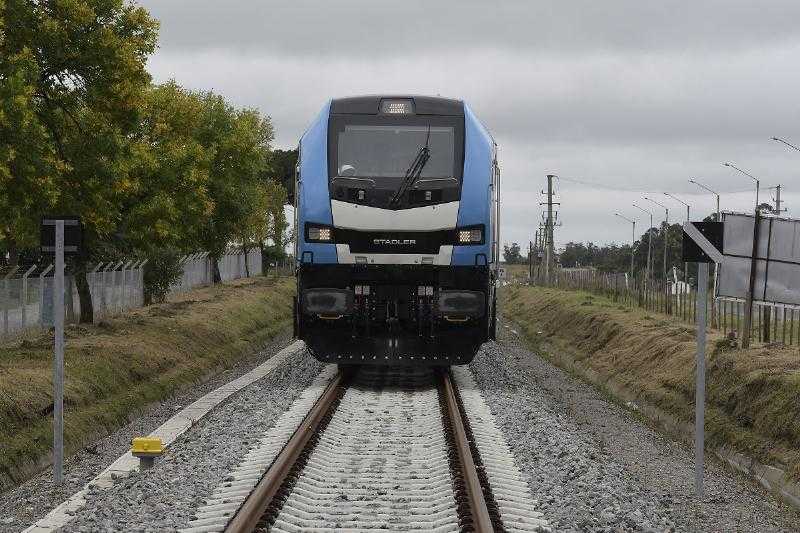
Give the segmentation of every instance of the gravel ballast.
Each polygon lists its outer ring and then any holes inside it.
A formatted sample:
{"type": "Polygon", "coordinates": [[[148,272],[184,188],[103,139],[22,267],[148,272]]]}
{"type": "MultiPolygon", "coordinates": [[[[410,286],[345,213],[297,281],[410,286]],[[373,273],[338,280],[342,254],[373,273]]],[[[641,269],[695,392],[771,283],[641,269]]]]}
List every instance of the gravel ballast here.
{"type": "MultiPolygon", "coordinates": [[[[754,484],[711,458],[706,467],[706,496],[699,510],[693,496],[693,450],[659,434],[643,423],[637,413],[614,403],[601,392],[529,351],[513,331],[503,327],[500,342],[486,345],[469,367],[476,384],[511,449],[515,463],[529,487],[537,507],[554,531],[760,531],[800,531],[798,516],[754,484]]],[[[187,526],[191,517],[257,441],[317,375],[323,366],[302,350],[291,355],[269,375],[237,393],[186,432],[150,470],[117,480],[112,488],[90,491],[86,505],[63,532],[123,531],[170,531],[187,526]]],[[[4,495],[0,503],[0,532],[19,531],[62,501],[127,448],[131,434],[144,434],[191,400],[245,372],[249,367],[222,375],[185,398],[161,406],[69,463],[67,477],[71,488],[51,491],[47,473],[4,495]]],[[[259,355],[261,361],[277,351],[279,345],[259,355]]]]}
{"type": "Polygon", "coordinates": [[[503,327],[500,343],[487,344],[470,365],[476,381],[515,455],[516,462],[528,482],[539,507],[555,531],[800,531],[797,515],[751,482],[713,460],[707,461],[705,477],[705,495],[702,508],[698,510],[693,495],[694,467],[692,450],[664,437],[641,422],[637,415],[615,404],[593,387],[564,372],[527,349],[512,331],[503,327]]]}
{"type": "Polygon", "coordinates": [[[214,410],[174,442],[167,452],[152,468],[117,480],[113,487],[104,490],[90,489],[86,505],[62,531],[68,532],[121,531],[170,531],[187,526],[194,512],[221,481],[242,459],[260,434],[282,414],[319,372],[322,365],[309,356],[304,349],[289,356],[267,376],[239,392],[214,410]]]}

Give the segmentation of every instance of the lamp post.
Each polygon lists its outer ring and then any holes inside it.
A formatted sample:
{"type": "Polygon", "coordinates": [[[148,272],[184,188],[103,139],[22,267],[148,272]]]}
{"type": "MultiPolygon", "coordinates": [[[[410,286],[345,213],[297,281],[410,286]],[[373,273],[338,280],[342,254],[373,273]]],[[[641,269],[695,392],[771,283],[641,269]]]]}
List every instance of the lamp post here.
{"type": "Polygon", "coordinates": [[[668,240],[667,240],[669,225],[669,208],[663,204],[659,202],[648,197],[643,198],[665,209],[665,223],[666,225],[664,233],[664,248],[663,267],[663,271],[664,281],[666,284],[667,276],[667,267],[668,245],[668,240]]]}
{"type": "Polygon", "coordinates": [[[687,221],[690,221],[690,204],[689,204],[673,195],[669,193],[666,192],[663,194],[682,204],[687,207],[687,221]]]}
{"type": "Polygon", "coordinates": [[[728,162],[724,162],[723,165],[724,166],[731,168],[739,172],[744,175],[748,176],[756,182],[756,211],[758,211],[759,201],[760,180],[756,177],[749,173],[739,168],[728,162]]]}
{"type": "MultiPolygon", "coordinates": [[[[687,213],[687,217],[686,219],[688,223],[690,220],[690,205],[684,201],[669,193],[665,192],[664,195],[686,206],[687,213]]],[[[688,283],[688,262],[684,262],[684,283],[688,283]]]]}
{"type": "Polygon", "coordinates": [[[720,194],[699,182],[694,178],[692,178],[687,181],[709,192],[714,195],[715,195],[716,199],[716,221],[721,223],[720,204],[720,194]]]}
{"type": "Polygon", "coordinates": [[[621,218],[631,223],[632,225],[632,236],[631,255],[631,259],[630,272],[631,280],[633,279],[634,269],[635,243],[636,233],[635,226],[636,228],[636,223],[635,219],[630,219],[618,213],[615,213],[616,216],[621,218]]]}
{"type": "Polygon", "coordinates": [[[632,206],[642,211],[650,216],[650,225],[648,231],[648,250],[646,266],[646,280],[649,280],[651,273],[651,261],[652,237],[653,217],[653,213],[635,204],[632,204],[632,206]]]}
{"type": "Polygon", "coordinates": [[[756,181],[756,203],[754,215],[754,228],[752,256],[750,264],[750,274],[749,287],[745,304],[745,313],[743,321],[742,341],[740,345],[744,348],[749,348],[750,344],[751,327],[753,310],[754,290],[756,281],[757,269],[758,238],[760,223],[760,213],[758,200],[760,184],[760,180],[754,176],[740,169],[729,163],[723,163],[723,165],[732,168],[756,181]]]}
{"type": "Polygon", "coordinates": [[[777,137],[772,137],[771,140],[772,140],[783,143],[785,145],[795,150],[800,152],[800,147],[797,146],[781,138],[777,137]]]}
{"type": "MultiPolygon", "coordinates": [[[[776,190],[775,203],[776,201],[776,213],[778,216],[787,209],[781,209],[780,205],[781,201],[780,197],[781,185],[777,185],[775,188],[776,190]]],[[[775,141],[779,142],[799,152],[800,152],[800,148],[794,144],[784,139],[777,137],[770,138],[775,141]]]]}
{"type": "MultiPolygon", "coordinates": [[[[719,269],[719,265],[715,262],[714,265],[713,292],[711,300],[711,327],[717,327],[717,315],[715,311],[716,303],[716,297],[719,269]]],[[[715,195],[716,199],[716,222],[722,222],[720,208],[720,194],[696,180],[695,178],[692,178],[687,181],[715,195]]]]}

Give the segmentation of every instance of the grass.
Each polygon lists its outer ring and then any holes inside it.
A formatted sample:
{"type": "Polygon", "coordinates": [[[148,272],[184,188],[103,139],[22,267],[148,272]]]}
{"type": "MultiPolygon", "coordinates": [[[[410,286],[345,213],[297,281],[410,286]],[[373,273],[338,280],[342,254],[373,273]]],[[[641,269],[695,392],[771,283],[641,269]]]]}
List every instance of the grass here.
{"type": "MultiPolygon", "coordinates": [[[[674,319],[654,317],[641,310],[623,308],[607,299],[586,293],[536,287],[510,286],[501,291],[502,311],[516,323],[534,347],[555,349],[571,363],[597,377],[598,385],[614,390],[620,388],[685,423],[692,425],[694,418],[695,365],[696,344],[694,328],[674,319]]],[[[788,471],[795,481],[800,479],[800,419],[797,408],[800,401],[800,353],[796,347],[757,346],[744,350],[733,347],[718,332],[708,334],[706,435],[708,444],[713,447],[726,446],[788,471]]]]}
{"type": "MultiPolygon", "coordinates": [[[[96,325],[74,325],[66,328],[65,375],[65,445],[67,453],[74,452],[89,442],[118,428],[149,404],[162,400],[251,354],[268,340],[287,330],[291,323],[291,300],[294,290],[293,280],[272,277],[248,279],[196,290],[165,303],[142,308],[96,325]]],[[[50,463],[52,450],[52,333],[39,333],[0,346],[0,490],[18,483],[50,463]]]]}
{"type": "Polygon", "coordinates": [[[509,281],[520,280],[527,280],[529,273],[529,266],[527,262],[523,264],[502,264],[502,268],[504,268],[506,272],[506,279],[509,281]]]}

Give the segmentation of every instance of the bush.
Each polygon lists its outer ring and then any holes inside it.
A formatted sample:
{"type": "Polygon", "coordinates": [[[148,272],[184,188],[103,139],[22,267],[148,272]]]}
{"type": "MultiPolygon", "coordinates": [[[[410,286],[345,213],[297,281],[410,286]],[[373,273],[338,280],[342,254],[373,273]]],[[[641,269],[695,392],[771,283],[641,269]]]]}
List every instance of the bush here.
{"type": "Polygon", "coordinates": [[[181,255],[177,250],[171,249],[165,249],[156,251],[148,256],[148,261],[145,266],[144,277],[144,293],[145,305],[164,302],[171,285],[177,281],[183,275],[183,270],[180,263],[181,255]]]}
{"type": "Polygon", "coordinates": [[[271,264],[278,263],[287,257],[284,249],[273,245],[274,246],[262,246],[262,272],[267,273],[271,267],[271,264]]]}

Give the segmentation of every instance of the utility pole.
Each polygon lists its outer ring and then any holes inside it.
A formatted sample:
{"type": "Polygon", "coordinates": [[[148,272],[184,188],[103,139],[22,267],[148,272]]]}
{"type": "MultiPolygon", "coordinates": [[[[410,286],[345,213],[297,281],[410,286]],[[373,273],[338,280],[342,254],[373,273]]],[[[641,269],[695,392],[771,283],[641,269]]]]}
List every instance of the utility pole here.
{"type": "MultiPolygon", "coordinates": [[[[544,254],[546,244],[546,225],[545,221],[540,223],[539,240],[540,238],[539,246],[539,250],[544,254]]],[[[542,256],[544,259],[544,255],[542,256]]]]}
{"type": "Polygon", "coordinates": [[[547,249],[546,253],[547,259],[547,269],[546,267],[548,281],[552,275],[553,265],[553,200],[552,202],[553,192],[552,181],[553,175],[547,175],[547,249]]]}
{"type": "Polygon", "coordinates": [[[529,284],[532,284],[533,274],[533,258],[534,250],[533,241],[529,241],[529,251],[528,255],[529,271],[529,284]]]}
{"type": "Polygon", "coordinates": [[[750,347],[752,320],[754,292],[756,281],[756,271],[760,223],[761,218],[760,211],[756,209],[754,215],[754,223],[752,253],[751,260],[748,290],[745,305],[745,314],[743,318],[743,330],[741,333],[741,347],[746,349],[750,347]]]}
{"type": "Polygon", "coordinates": [[[543,220],[539,226],[539,238],[537,256],[539,271],[539,276],[541,280],[544,269],[545,265],[545,257],[546,227],[543,215],[543,220]]]}
{"type": "Polygon", "coordinates": [[[547,204],[546,233],[546,248],[545,252],[546,258],[545,278],[549,283],[554,272],[554,221],[553,206],[561,204],[553,201],[553,179],[556,175],[547,175],[547,204]]]}
{"type": "Polygon", "coordinates": [[[771,189],[775,189],[776,192],[774,200],[775,202],[775,215],[779,215],[783,212],[787,211],[787,209],[782,209],[781,206],[782,202],[781,197],[781,190],[782,186],[780,184],[770,188],[771,189]]]}

